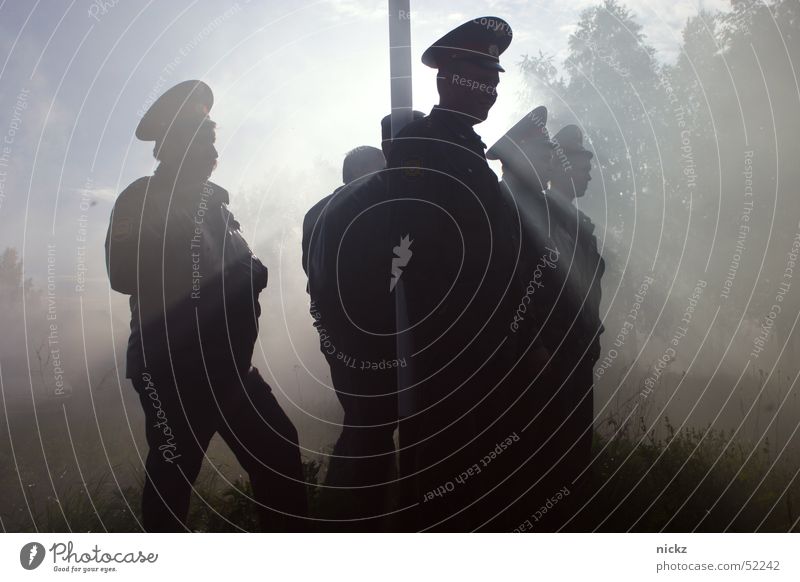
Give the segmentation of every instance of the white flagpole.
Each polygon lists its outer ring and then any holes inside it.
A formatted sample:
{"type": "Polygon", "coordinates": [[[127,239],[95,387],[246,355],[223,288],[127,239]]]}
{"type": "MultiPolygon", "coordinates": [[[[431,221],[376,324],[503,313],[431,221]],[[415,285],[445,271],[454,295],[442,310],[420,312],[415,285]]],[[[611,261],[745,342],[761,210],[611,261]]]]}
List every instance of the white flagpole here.
{"type": "MultiPolygon", "coordinates": [[[[410,0],[389,0],[390,83],[391,93],[391,133],[393,138],[407,124],[412,120],[412,79],[411,75],[410,8],[410,0]]],[[[410,384],[408,370],[398,366],[397,380],[399,392],[398,403],[398,411],[400,418],[412,414],[414,407],[410,397],[410,391],[403,389],[410,384]]],[[[409,327],[402,280],[399,280],[393,291],[395,298],[396,330],[403,330],[409,327]]],[[[397,358],[402,359],[411,355],[411,347],[408,341],[408,334],[397,332],[396,339],[397,358]]]]}
{"type": "MultiPolygon", "coordinates": [[[[411,75],[410,0],[389,0],[390,83],[391,87],[391,134],[394,138],[400,130],[412,120],[412,79],[411,75]]],[[[399,466],[401,476],[413,472],[413,455],[411,451],[402,452],[404,448],[414,441],[413,429],[401,421],[418,410],[414,399],[415,389],[407,389],[414,382],[413,361],[406,367],[397,366],[398,418],[401,422],[399,466]]],[[[403,282],[401,278],[393,290],[395,302],[396,330],[407,330],[409,325],[403,282]]],[[[408,358],[413,352],[408,332],[396,333],[396,347],[398,360],[408,358]]],[[[416,498],[418,493],[413,484],[407,483],[402,489],[401,498],[416,498]]]]}
{"type": "Polygon", "coordinates": [[[391,104],[391,128],[393,137],[408,123],[412,120],[412,93],[410,25],[411,21],[410,0],[389,0],[389,28],[390,62],[391,104]]]}

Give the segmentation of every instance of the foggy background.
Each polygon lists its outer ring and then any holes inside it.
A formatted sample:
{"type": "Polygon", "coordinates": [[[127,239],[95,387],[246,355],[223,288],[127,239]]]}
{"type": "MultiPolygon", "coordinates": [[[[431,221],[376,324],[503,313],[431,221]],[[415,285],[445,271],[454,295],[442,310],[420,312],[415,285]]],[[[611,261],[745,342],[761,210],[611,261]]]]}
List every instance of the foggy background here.
{"type": "MultiPolygon", "coordinates": [[[[339,433],[341,413],[310,317],[300,256],[301,224],[306,210],[341,184],[341,161],[357,145],[380,146],[380,119],[390,111],[387,3],[350,0],[293,3],[208,1],[143,2],[86,0],[59,3],[0,1],[0,385],[3,413],[0,417],[0,517],[4,528],[28,527],[38,508],[70,491],[122,488],[139,479],[146,450],[138,399],[123,370],[129,319],[128,298],[110,290],[105,272],[103,243],[115,195],[155,167],[150,145],[133,138],[138,120],[155,98],[182,79],[203,79],[214,89],[219,165],[212,179],[231,192],[231,207],[253,249],[270,270],[270,284],[261,297],[261,334],[254,361],[298,428],[305,457],[323,459],[339,433]]],[[[796,477],[800,346],[795,331],[800,313],[800,229],[800,162],[800,6],[797,1],[545,2],[512,0],[449,2],[412,2],[414,108],[427,112],[436,103],[435,72],[418,62],[423,50],[445,32],[471,18],[491,14],[508,20],[515,36],[504,55],[498,102],[477,131],[489,146],[535,105],[548,106],[551,136],[567,123],[579,124],[594,155],[591,187],[578,206],[592,217],[607,268],[603,283],[603,353],[596,369],[596,429],[610,432],[626,420],[662,430],[665,415],[676,430],[719,428],[750,451],[768,445],[776,462],[796,477]]],[[[215,439],[209,454],[224,481],[241,473],[232,456],[215,439]]]]}

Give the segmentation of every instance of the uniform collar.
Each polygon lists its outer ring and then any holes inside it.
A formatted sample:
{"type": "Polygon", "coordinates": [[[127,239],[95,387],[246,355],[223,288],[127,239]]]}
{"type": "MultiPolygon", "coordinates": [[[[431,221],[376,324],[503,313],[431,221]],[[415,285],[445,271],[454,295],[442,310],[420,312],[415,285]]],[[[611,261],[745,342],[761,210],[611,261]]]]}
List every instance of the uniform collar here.
{"type": "Polygon", "coordinates": [[[543,195],[543,191],[541,189],[537,190],[535,189],[538,184],[533,184],[531,180],[520,177],[514,172],[505,171],[503,174],[502,179],[507,185],[515,196],[532,194],[535,195],[543,195]]]}
{"type": "Polygon", "coordinates": [[[189,198],[199,200],[204,188],[208,189],[208,196],[209,202],[212,200],[219,204],[229,204],[229,196],[227,190],[216,184],[208,180],[200,180],[188,178],[184,178],[183,175],[177,175],[174,169],[161,163],[154,172],[153,177],[158,183],[171,192],[173,197],[178,200],[183,200],[189,198]]]}
{"type": "Polygon", "coordinates": [[[469,122],[468,116],[464,114],[435,105],[430,114],[431,118],[441,121],[455,136],[464,141],[479,148],[482,153],[487,147],[480,137],[474,130],[473,126],[469,122]]]}
{"type": "Polygon", "coordinates": [[[587,234],[592,235],[595,229],[595,226],[591,219],[572,202],[568,202],[559,190],[552,188],[546,191],[546,195],[556,208],[566,215],[570,216],[577,219],[581,229],[587,234]]]}

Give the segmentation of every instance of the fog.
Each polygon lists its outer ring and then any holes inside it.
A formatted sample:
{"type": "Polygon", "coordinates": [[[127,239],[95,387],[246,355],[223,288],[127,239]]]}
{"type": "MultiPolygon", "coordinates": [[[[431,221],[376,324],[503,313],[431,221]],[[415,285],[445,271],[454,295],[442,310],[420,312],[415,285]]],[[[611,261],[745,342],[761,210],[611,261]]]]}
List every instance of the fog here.
{"type": "MultiPolygon", "coordinates": [[[[141,409],[123,369],[130,314],[127,297],[110,290],[105,270],[103,244],[114,197],[132,180],[153,170],[150,146],[132,138],[143,107],[172,84],[187,78],[204,78],[214,89],[220,161],[213,179],[231,191],[231,208],[252,248],[269,269],[269,285],[261,296],[261,330],[254,360],[299,431],[304,456],[324,460],[337,436],[342,416],[312,322],[301,262],[301,225],[306,210],[341,184],[341,159],[351,147],[380,144],[379,119],[388,112],[388,34],[384,3],[314,3],[291,10],[240,3],[202,3],[190,16],[188,2],[134,11],[131,6],[86,2],[63,14],[13,1],[0,6],[0,140],[0,250],[7,249],[0,262],[0,384],[3,408],[0,458],[4,465],[0,511],[4,524],[24,524],[48,498],[71,487],[89,489],[98,478],[121,489],[137,480],[146,451],[141,409]]],[[[638,2],[581,2],[581,9],[566,13],[544,3],[460,3],[455,15],[444,2],[419,4],[412,19],[415,109],[426,111],[436,102],[434,73],[418,64],[420,52],[443,31],[477,14],[496,12],[514,26],[515,38],[504,61],[499,102],[477,131],[489,145],[533,106],[546,105],[551,136],[569,122],[579,125],[594,156],[590,189],[577,205],[593,219],[604,259],[602,356],[595,369],[595,428],[610,433],[624,420],[663,431],[665,415],[676,429],[722,429],[753,451],[767,442],[775,459],[794,468],[797,462],[800,288],[796,264],[800,250],[800,83],[800,9],[795,1],[747,2],[680,4],[669,22],[638,2]]],[[[215,441],[208,455],[227,479],[242,472],[226,448],[215,441]]]]}

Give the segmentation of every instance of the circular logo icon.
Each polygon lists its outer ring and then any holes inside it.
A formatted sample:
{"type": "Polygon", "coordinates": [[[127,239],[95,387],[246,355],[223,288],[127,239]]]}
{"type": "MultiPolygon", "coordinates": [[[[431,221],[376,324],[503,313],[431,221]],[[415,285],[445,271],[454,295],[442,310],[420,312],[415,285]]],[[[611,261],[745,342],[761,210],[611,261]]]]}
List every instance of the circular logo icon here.
{"type": "Polygon", "coordinates": [[[40,566],[44,559],[46,552],[44,547],[42,544],[35,542],[30,542],[23,546],[20,552],[20,562],[23,568],[27,570],[32,570],[40,566]]]}
{"type": "Polygon", "coordinates": [[[403,161],[403,173],[406,179],[415,179],[420,177],[423,175],[423,171],[425,167],[424,161],[420,158],[416,157],[411,158],[403,161]]]}

